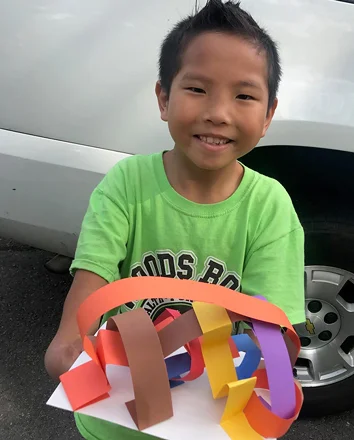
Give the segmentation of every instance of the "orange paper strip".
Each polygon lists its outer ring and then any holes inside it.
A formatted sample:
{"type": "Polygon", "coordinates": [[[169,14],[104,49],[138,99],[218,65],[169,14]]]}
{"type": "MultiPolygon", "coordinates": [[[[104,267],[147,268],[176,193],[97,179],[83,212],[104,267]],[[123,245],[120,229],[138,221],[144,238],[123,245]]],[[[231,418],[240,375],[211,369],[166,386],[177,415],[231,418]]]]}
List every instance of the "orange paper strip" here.
{"type": "Polygon", "coordinates": [[[96,341],[96,350],[102,366],[105,371],[106,365],[117,365],[128,366],[128,361],[126,355],[125,350],[120,334],[116,331],[101,329],[98,333],[96,341]]]}
{"type": "Polygon", "coordinates": [[[60,380],[71,404],[73,411],[77,410],[88,404],[94,403],[96,401],[109,397],[108,393],[111,388],[107,381],[105,373],[100,366],[93,361],[89,361],[67,372],[60,376],[60,380]]]}
{"type": "MultiPolygon", "coordinates": [[[[249,423],[255,431],[264,437],[274,437],[279,438],[286,434],[292,424],[296,419],[299,413],[303,403],[303,396],[301,391],[298,386],[294,383],[296,398],[296,405],[295,416],[289,419],[283,419],[271,412],[261,401],[254,391],[244,411],[249,423]]],[[[253,376],[257,378],[256,388],[265,389],[269,389],[266,371],[265,369],[260,369],[255,372],[253,376]]]]}
{"type": "Polygon", "coordinates": [[[155,298],[181,298],[181,292],[188,292],[188,299],[218,305],[237,314],[282,326],[295,333],[285,313],[273,304],[235,291],[230,296],[230,290],[222,286],[209,284],[190,280],[183,280],[161,277],[135,277],[120,280],[106,285],[89,296],[80,306],[77,315],[77,319],[82,339],[86,336],[92,324],[107,312],[119,306],[132,301],[155,298]]]}

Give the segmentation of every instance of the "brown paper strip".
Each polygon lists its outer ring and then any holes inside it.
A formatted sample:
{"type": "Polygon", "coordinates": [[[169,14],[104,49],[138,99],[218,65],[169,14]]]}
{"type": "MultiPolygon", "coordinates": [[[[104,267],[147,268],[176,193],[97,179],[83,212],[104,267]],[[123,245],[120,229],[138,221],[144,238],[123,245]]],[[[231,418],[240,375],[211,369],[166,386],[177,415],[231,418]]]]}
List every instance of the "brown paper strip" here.
{"type": "Polygon", "coordinates": [[[147,314],[143,309],[137,309],[132,311],[110,318],[107,327],[110,329],[115,326],[120,333],[125,349],[130,368],[135,397],[135,400],[126,403],[128,409],[139,430],[142,430],[168,419],[173,416],[173,412],[171,394],[168,376],[160,341],[153,323],[147,314]]]}
{"type": "Polygon", "coordinates": [[[202,336],[202,331],[194,311],[195,310],[191,309],[178,317],[172,322],[157,333],[160,340],[164,357],[168,356],[175,351],[198,337],[202,336]]]}

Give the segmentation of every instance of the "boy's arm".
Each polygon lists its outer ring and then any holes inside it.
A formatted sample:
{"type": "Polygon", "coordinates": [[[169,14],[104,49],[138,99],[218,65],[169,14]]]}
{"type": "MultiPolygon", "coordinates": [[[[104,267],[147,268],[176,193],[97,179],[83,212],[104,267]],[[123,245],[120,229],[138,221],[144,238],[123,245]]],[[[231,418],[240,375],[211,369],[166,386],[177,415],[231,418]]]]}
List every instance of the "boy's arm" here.
{"type": "MultiPolygon", "coordinates": [[[[48,373],[53,379],[58,380],[60,375],[67,371],[78,357],[82,350],[82,343],[76,319],[77,312],[80,305],[90,294],[107,284],[107,282],[97,274],[83,270],[78,270],[75,275],[74,279],[64,304],[63,311],[59,327],[56,334],[48,348],[45,357],[45,366],[48,373]]],[[[100,321],[96,321],[90,330],[89,334],[93,334],[97,331],[100,321]]]]}
{"type": "MultiPolygon", "coordinates": [[[[119,279],[119,264],[125,259],[129,227],[128,214],[126,208],[127,204],[124,190],[125,183],[118,167],[114,167],[105,177],[91,195],[89,206],[83,221],[75,256],[71,269],[74,279],[64,304],[63,313],[58,330],[45,355],[45,366],[48,372],[54,379],[58,379],[60,375],[68,370],[82,351],[81,339],[76,319],[79,306],[88,296],[108,283],[119,279]]],[[[91,329],[91,335],[97,331],[100,322],[96,322],[91,329]]]]}

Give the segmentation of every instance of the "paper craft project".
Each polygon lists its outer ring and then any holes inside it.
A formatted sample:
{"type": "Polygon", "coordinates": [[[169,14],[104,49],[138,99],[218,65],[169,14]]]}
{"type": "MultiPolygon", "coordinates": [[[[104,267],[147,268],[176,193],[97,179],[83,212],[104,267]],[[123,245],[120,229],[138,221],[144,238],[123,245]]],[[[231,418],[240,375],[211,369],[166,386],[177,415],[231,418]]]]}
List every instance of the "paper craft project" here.
{"type": "MultiPolygon", "coordinates": [[[[100,289],[87,298],[78,311],[77,319],[87,361],[80,360],[66,373],[61,376],[61,392],[65,395],[69,408],[74,411],[83,411],[92,407],[90,414],[113,421],[108,417],[97,414],[92,410],[104,402],[114,405],[114,397],[120,394],[111,383],[127,381],[127,369],[132,387],[131,398],[110,411],[117,411],[117,423],[167,439],[175,439],[173,424],[183,404],[188,405],[187,399],[203,395],[202,407],[206,399],[210,399],[211,411],[214,400],[219,419],[217,424],[210,415],[205,423],[214,423],[216,432],[210,438],[218,440],[227,439],[260,440],[264,438],[278,438],[284,435],[298,416],[303,402],[302,392],[293,377],[293,367],[300,350],[299,339],[284,312],[261,297],[253,297],[219,286],[192,281],[158,277],[138,277],[117,281],[100,289]],[[143,309],[137,309],[109,318],[105,329],[100,329],[95,337],[88,337],[87,333],[94,322],[107,312],[125,303],[138,300],[154,298],[181,298],[193,300],[193,308],[181,315],[175,310],[167,310],[153,323],[143,309]],[[232,323],[243,320],[249,324],[258,340],[260,349],[247,334],[231,336],[232,323]],[[117,366],[113,380],[106,372],[111,365],[117,366]],[[260,367],[261,356],[264,360],[264,367],[260,367]],[[269,399],[261,397],[268,393],[269,399]]],[[[185,421],[193,430],[204,422],[196,418],[185,421]]],[[[48,404],[60,406],[53,395],[48,404]]],[[[121,387],[121,400],[124,394],[121,387]]]]}

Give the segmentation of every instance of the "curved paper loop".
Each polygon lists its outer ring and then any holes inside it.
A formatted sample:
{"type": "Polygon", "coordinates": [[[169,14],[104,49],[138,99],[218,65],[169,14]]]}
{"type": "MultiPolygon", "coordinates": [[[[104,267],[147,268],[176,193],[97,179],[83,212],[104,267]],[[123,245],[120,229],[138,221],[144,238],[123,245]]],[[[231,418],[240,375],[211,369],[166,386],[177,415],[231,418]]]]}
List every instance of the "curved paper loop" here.
{"type": "MultiPolygon", "coordinates": [[[[190,369],[183,371],[181,371],[174,377],[169,376],[171,381],[177,381],[182,382],[192,381],[201,376],[204,372],[205,367],[200,344],[199,338],[192,340],[184,345],[189,354],[189,361],[190,369]],[[187,372],[189,371],[187,375],[182,378],[178,376],[187,372]]],[[[171,323],[171,321],[176,319],[182,315],[179,311],[172,309],[167,309],[155,320],[154,324],[158,330],[162,329],[166,326],[164,323],[171,323]]],[[[166,359],[166,362],[172,363],[166,359]]]]}
{"type": "Polygon", "coordinates": [[[251,377],[258,367],[261,359],[261,350],[257,346],[247,334],[232,335],[232,339],[238,350],[246,353],[243,359],[241,364],[236,368],[238,379],[241,380],[251,377]]]}
{"type": "Polygon", "coordinates": [[[271,403],[271,411],[275,414],[285,419],[293,417],[296,409],[296,398],[293,383],[294,383],[293,372],[288,352],[282,335],[279,326],[263,322],[252,320],[255,334],[260,344],[268,377],[271,403]],[[271,369],[269,367],[271,362],[271,369]]]}
{"type": "Polygon", "coordinates": [[[130,368],[135,397],[135,400],[126,403],[128,409],[139,430],[145,429],[155,424],[163,421],[173,416],[172,402],[169,381],[164,358],[159,340],[154,325],[145,311],[139,308],[125,314],[121,314],[110,318],[110,323],[116,326],[121,336],[130,368]],[[145,374],[142,374],[142,369],[144,369],[145,374]],[[134,331],[130,331],[133,327],[134,331]]]}
{"type": "Polygon", "coordinates": [[[188,292],[185,299],[219,305],[226,309],[243,316],[275,324],[286,328],[296,334],[285,313],[274,305],[268,302],[261,303],[257,298],[234,291],[230,295],[230,290],[222,286],[189,280],[183,280],[161,277],[134,277],[116,281],[101,288],[92,294],[80,305],[77,315],[77,319],[82,339],[86,336],[92,324],[107,312],[126,303],[138,300],[157,298],[181,298],[181,292],[188,292]]]}
{"type": "Polygon", "coordinates": [[[250,425],[243,411],[250,397],[253,392],[256,381],[256,378],[250,378],[248,379],[242,380],[229,384],[229,394],[223,415],[221,421],[221,425],[230,438],[234,440],[242,439],[253,440],[264,440],[250,425]]]}
{"type": "MultiPolygon", "coordinates": [[[[137,300],[171,297],[180,298],[180,291],[188,292],[186,299],[218,305],[228,310],[232,321],[243,320],[248,321],[247,317],[275,324],[287,328],[288,332],[296,338],[296,333],[284,312],[274,305],[266,301],[262,302],[257,298],[234,291],[231,296],[229,289],[222,286],[210,284],[189,280],[183,280],[161,277],[135,277],[116,281],[101,288],[92,294],[80,305],[77,315],[77,320],[85,351],[93,360],[99,362],[92,342],[86,336],[92,324],[107,312],[126,303],[137,300]]],[[[297,357],[300,350],[300,344],[297,348],[297,357]]]]}
{"type": "Polygon", "coordinates": [[[229,395],[228,384],[238,381],[233,361],[229,340],[232,329],[232,323],[226,310],[216,305],[198,302],[194,302],[193,307],[203,332],[201,348],[213,396],[215,399],[229,395]]]}
{"type": "Polygon", "coordinates": [[[68,371],[60,376],[60,380],[66,393],[72,408],[74,412],[88,404],[91,404],[109,397],[108,393],[111,388],[108,382],[105,374],[101,367],[91,360],[73,369],[68,371]]]}
{"type": "Polygon", "coordinates": [[[204,372],[205,365],[202,353],[200,340],[198,339],[191,340],[188,344],[189,352],[191,360],[191,366],[190,370],[187,375],[182,378],[183,381],[192,381],[196,379],[201,376],[204,372]]]}
{"type": "MultiPolygon", "coordinates": [[[[249,423],[253,428],[257,432],[265,438],[274,437],[279,438],[286,434],[290,427],[297,417],[302,406],[303,400],[303,396],[299,387],[292,381],[296,396],[296,405],[295,416],[288,419],[282,418],[271,412],[261,401],[255,392],[252,395],[244,411],[249,423]]],[[[260,369],[255,372],[253,377],[257,377],[256,388],[265,389],[269,389],[267,374],[265,369],[260,369]]]]}
{"type": "Polygon", "coordinates": [[[167,326],[160,330],[158,333],[164,356],[165,358],[181,347],[184,346],[194,339],[198,338],[203,334],[193,309],[191,309],[186,312],[177,318],[167,326]]]}
{"type": "Polygon", "coordinates": [[[107,365],[111,364],[115,365],[119,365],[128,366],[128,361],[126,355],[124,346],[122,341],[121,336],[117,331],[113,331],[104,329],[100,329],[97,336],[97,341],[96,346],[97,354],[103,369],[105,371],[107,365]]]}
{"type": "MultiPolygon", "coordinates": [[[[251,319],[255,334],[262,348],[262,352],[267,373],[271,403],[271,411],[280,417],[287,419],[294,416],[296,407],[296,400],[295,391],[293,385],[294,380],[292,367],[288,351],[284,339],[280,330],[279,325],[274,325],[267,322],[261,322],[255,319],[251,319]],[[273,368],[267,368],[271,362],[273,368]]],[[[263,301],[267,301],[264,297],[257,295],[256,297],[263,301]]]]}
{"type": "Polygon", "coordinates": [[[167,308],[154,320],[154,324],[155,326],[161,323],[167,319],[169,318],[174,319],[175,319],[181,315],[181,313],[177,310],[167,308]]]}
{"type": "MultiPolygon", "coordinates": [[[[193,308],[182,315],[178,316],[175,320],[168,318],[154,326],[158,333],[163,354],[165,358],[169,356],[181,347],[186,346],[192,347],[196,342],[200,347],[199,339],[202,335],[202,331],[199,324],[193,308]],[[166,320],[170,321],[165,324],[166,320]]],[[[98,341],[97,346],[101,358],[101,353],[104,349],[104,359],[110,359],[112,364],[119,365],[128,365],[123,343],[112,318],[107,321],[107,330],[100,330],[97,337],[98,341]],[[102,345],[107,341],[106,346],[102,345]]],[[[189,348],[189,354],[193,354],[194,348],[189,348]]],[[[195,353],[199,357],[202,355],[195,353]]],[[[204,370],[204,361],[203,363],[203,372],[204,370]]],[[[193,370],[193,366],[191,366],[191,371],[193,370]]]]}

